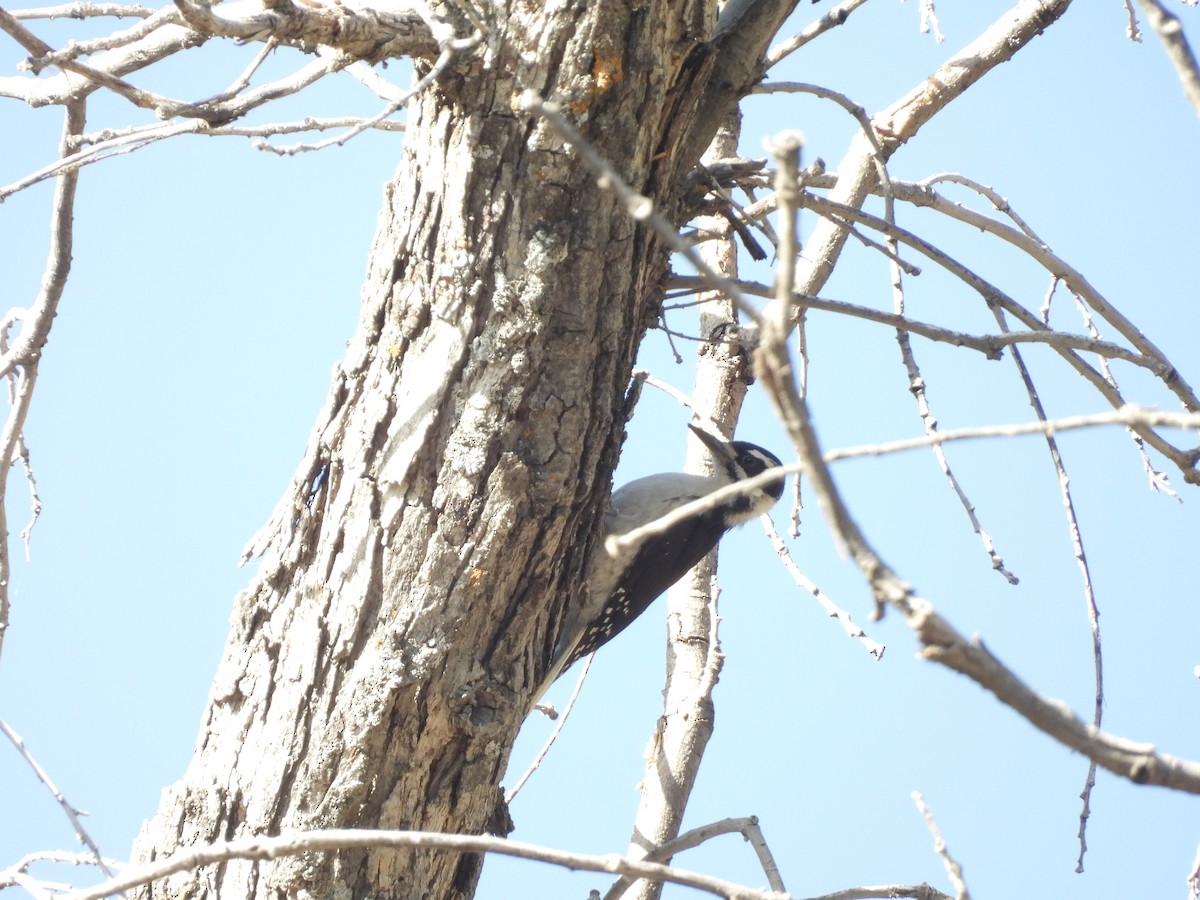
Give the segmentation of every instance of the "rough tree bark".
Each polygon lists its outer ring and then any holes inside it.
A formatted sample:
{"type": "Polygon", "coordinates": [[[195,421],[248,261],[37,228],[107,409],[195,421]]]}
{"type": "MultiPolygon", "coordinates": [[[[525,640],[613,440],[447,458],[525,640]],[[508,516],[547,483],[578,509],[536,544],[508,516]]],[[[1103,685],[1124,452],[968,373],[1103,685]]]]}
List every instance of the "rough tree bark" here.
{"type": "MultiPolygon", "coordinates": [[[[528,87],[559,103],[627,180],[676,221],[687,215],[679,186],[729,108],[761,75],[761,54],[795,0],[729,3],[721,25],[706,0],[660,0],[630,5],[576,2],[488,4],[485,40],[413,103],[399,173],[388,187],[363,293],[362,315],[292,487],[253,550],[266,552],[256,579],[236,600],[226,650],[212,689],[193,761],[139,839],[135,856],[144,862],[196,842],[289,829],[348,826],[506,833],[508,818],[498,785],[552,641],[557,616],[576,589],[608,489],[625,415],[623,396],[639,340],[658,300],[667,257],[650,231],[636,225],[544,124],[515,109],[514,99],[528,87]]],[[[479,874],[478,858],[379,850],[262,863],[231,862],[154,886],[153,896],[470,897],[479,874]]]]}

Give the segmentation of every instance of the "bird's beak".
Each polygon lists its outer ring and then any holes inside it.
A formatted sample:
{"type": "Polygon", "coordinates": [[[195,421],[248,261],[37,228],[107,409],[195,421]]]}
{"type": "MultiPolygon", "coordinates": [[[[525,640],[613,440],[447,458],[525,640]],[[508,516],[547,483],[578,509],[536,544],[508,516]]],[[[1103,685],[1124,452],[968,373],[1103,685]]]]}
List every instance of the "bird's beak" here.
{"type": "Polygon", "coordinates": [[[689,423],[688,427],[701,441],[708,449],[718,462],[735,461],[733,449],[728,442],[693,424],[689,423]]]}

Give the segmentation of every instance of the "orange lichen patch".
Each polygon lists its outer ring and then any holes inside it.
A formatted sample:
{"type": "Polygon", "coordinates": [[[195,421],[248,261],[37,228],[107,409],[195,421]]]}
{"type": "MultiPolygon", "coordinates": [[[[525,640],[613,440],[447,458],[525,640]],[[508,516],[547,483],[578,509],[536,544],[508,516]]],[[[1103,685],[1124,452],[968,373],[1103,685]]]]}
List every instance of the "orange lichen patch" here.
{"type": "Polygon", "coordinates": [[[594,62],[592,72],[595,83],[595,93],[603,93],[624,79],[624,75],[621,55],[611,50],[597,49],[594,52],[594,62]]]}

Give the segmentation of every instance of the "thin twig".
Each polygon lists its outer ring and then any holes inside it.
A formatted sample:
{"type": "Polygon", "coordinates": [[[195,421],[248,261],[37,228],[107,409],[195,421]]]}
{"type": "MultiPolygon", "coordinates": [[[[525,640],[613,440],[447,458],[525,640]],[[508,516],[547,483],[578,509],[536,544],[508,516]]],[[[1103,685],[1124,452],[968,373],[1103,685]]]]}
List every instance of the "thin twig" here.
{"type": "Polygon", "coordinates": [[[785,543],[769,517],[764,515],[761,520],[768,537],[777,553],[795,582],[821,605],[829,617],[835,619],[849,637],[856,639],[877,660],[881,660],[887,647],[875,641],[853,620],[851,615],[840,607],[799,569],[785,543]]]}
{"type": "Polygon", "coordinates": [[[934,851],[942,860],[950,880],[956,891],[956,900],[970,900],[970,895],[964,880],[961,865],[951,857],[931,812],[928,808],[919,792],[913,791],[912,796],[934,840],[934,851]]]}
{"type": "Polygon", "coordinates": [[[109,878],[115,877],[113,871],[106,862],[98,847],[78,817],[78,812],[67,800],[46,772],[31,754],[21,737],[4,720],[0,718],[0,732],[5,735],[58,802],[71,823],[77,838],[91,852],[94,864],[109,878]]]}
{"type": "MultiPolygon", "coordinates": [[[[353,127],[367,121],[359,117],[344,117],[322,118],[311,117],[303,120],[250,126],[238,125],[212,126],[202,120],[145,125],[119,130],[109,130],[79,136],[77,142],[80,146],[91,144],[91,148],[79,150],[15,182],[0,188],[0,201],[34,185],[65,172],[73,171],[108,158],[142,149],[156,142],[184,134],[190,134],[208,137],[270,137],[275,135],[353,127]]],[[[372,128],[382,131],[401,132],[406,129],[403,121],[373,121],[372,128]]]]}
{"type": "MultiPolygon", "coordinates": [[[[91,867],[97,865],[94,857],[91,853],[69,852],[60,850],[28,852],[15,863],[0,871],[0,890],[9,887],[22,887],[38,900],[52,900],[72,889],[72,885],[33,877],[26,871],[35,863],[44,862],[62,865],[87,866],[91,867]]],[[[119,871],[124,867],[120,861],[105,857],[102,861],[113,871],[119,871]]]]}
{"type": "MultiPolygon", "coordinates": [[[[292,155],[302,152],[318,151],[331,146],[341,146],[353,138],[387,120],[412,99],[427,89],[439,79],[452,60],[465,46],[460,42],[455,42],[454,46],[445,46],[439,57],[428,73],[424,76],[409,90],[405,92],[374,117],[362,121],[338,136],[311,144],[302,143],[284,147],[276,147],[264,141],[256,142],[255,147],[280,155],[292,155]]],[[[476,34],[475,38],[476,42],[481,39],[482,35],[476,34]]]]}
{"type": "Polygon", "coordinates": [[[558,721],[540,751],[512,789],[505,795],[505,803],[510,805],[524,785],[539,767],[559,736],[579,696],[595,656],[594,652],[586,657],[575,686],[562,712],[557,716],[558,721]]]}
{"type": "Polygon", "coordinates": [[[944,430],[918,437],[874,444],[828,450],[824,455],[826,463],[859,457],[875,456],[905,451],[952,441],[1030,435],[1045,435],[1084,428],[1117,425],[1128,427],[1138,425],[1175,428],[1189,430],[1200,429],[1200,413],[1165,412],[1129,404],[1114,411],[1020,423],[944,430]]]}
{"type": "Polygon", "coordinates": [[[820,35],[833,28],[842,25],[855,10],[864,4],[867,0],[846,0],[834,7],[819,19],[811,23],[792,37],[770,49],[766,55],[768,66],[773,66],[820,35]]]}
{"type": "Polygon", "coordinates": [[[275,51],[280,44],[273,38],[268,38],[246,68],[231,85],[214,96],[189,104],[193,107],[211,106],[223,103],[236,97],[248,87],[253,76],[257,71],[275,51]]]}
{"type": "Polygon", "coordinates": [[[852,116],[858,123],[861,135],[871,149],[871,158],[878,179],[877,186],[884,201],[885,213],[883,219],[891,224],[895,223],[893,194],[890,175],[887,168],[887,156],[884,151],[879,134],[863,106],[842,93],[814,84],[787,82],[756,86],[754,93],[806,93],[835,103],[852,116]]]}
{"type": "Polygon", "coordinates": [[[922,34],[932,33],[936,42],[940,44],[944,42],[944,36],[940,30],[935,8],[934,0],[921,0],[920,6],[921,16],[919,29],[922,34]]]}
{"type": "Polygon", "coordinates": [[[402,97],[406,93],[404,89],[382,77],[374,68],[361,60],[346,68],[346,73],[357,80],[375,94],[378,98],[388,102],[393,102],[402,97]]]}
{"type": "MultiPolygon", "coordinates": [[[[969,497],[951,467],[943,445],[937,444],[932,447],[932,451],[943,473],[966,515],[973,530],[979,537],[993,568],[1013,586],[1020,581],[1004,564],[1002,556],[996,551],[992,537],[983,526],[977,514],[977,506],[969,497]]],[[[924,430],[928,435],[938,430],[938,421],[932,410],[926,382],[919,367],[909,330],[897,328],[896,337],[907,375],[909,391],[915,399],[924,430]]],[[[893,297],[893,309],[899,315],[905,314],[905,301],[902,267],[899,262],[899,241],[889,234],[885,239],[889,257],[893,297]]],[[[891,226],[895,227],[894,210],[889,207],[884,219],[891,226]]],[[[937,38],[939,44],[942,39],[939,31],[937,38]]],[[[927,24],[923,13],[922,25],[927,24]]],[[[936,30],[936,17],[932,18],[936,30]]],[[[928,14],[933,16],[931,6],[928,14]]]]}
{"type": "Polygon", "coordinates": [[[955,172],[944,172],[927,177],[919,183],[923,188],[933,188],[942,183],[952,183],[966,187],[986,198],[993,206],[995,210],[1010,219],[1016,228],[1032,240],[1040,244],[1046,244],[1032,228],[1013,208],[1006,198],[999,194],[994,188],[955,172]]]}
{"type": "Polygon", "coordinates": [[[30,457],[28,446],[23,437],[16,442],[15,454],[21,461],[24,475],[30,491],[30,519],[20,533],[21,538],[24,545],[26,561],[30,561],[30,538],[42,511],[42,502],[37,489],[37,484],[30,457]]]}
{"type": "Polygon", "coordinates": [[[1030,236],[1021,228],[1011,227],[988,216],[947,200],[932,190],[926,191],[921,186],[896,184],[897,196],[919,205],[927,205],[968,225],[1003,239],[1033,259],[1047,271],[1061,279],[1140,353],[1158,362],[1162,366],[1164,382],[1189,409],[1200,409],[1200,400],[1170,363],[1163,352],[1086,279],[1084,275],[1056,254],[1043,242],[1030,236]]]}
{"type": "MultiPolygon", "coordinates": [[[[1094,705],[1092,723],[1097,730],[1101,727],[1103,707],[1103,671],[1099,614],[1092,577],[1083,542],[1081,526],[1076,512],[1068,474],[1056,439],[1052,433],[1047,433],[1045,437],[1048,452],[1057,477],[1070,541],[1080,572],[1092,640],[1094,671],[1094,705]]],[[[1080,815],[1079,837],[1080,847],[1076,871],[1083,872],[1083,861],[1086,850],[1086,828],[1090,810],[1090,795],[1095,782],[1096,760],[1090,760],[1081,799],[1083,803],[1080,815]]],[[[1032,377],[1018,349],[1014,348],[1012,358],[1033,409],[1039,421],[1044,421],[1048,418],[1032,377]]],[[[993,307],[993,313],[1002,330],[1008,327],[1003,310],[993,307]]],[[[1103,360],[1104,376],[1113,389],[1118,389],[1103,360]]],[[[1090,318],[1086,324],[1091,327],[1090,318]]]]}

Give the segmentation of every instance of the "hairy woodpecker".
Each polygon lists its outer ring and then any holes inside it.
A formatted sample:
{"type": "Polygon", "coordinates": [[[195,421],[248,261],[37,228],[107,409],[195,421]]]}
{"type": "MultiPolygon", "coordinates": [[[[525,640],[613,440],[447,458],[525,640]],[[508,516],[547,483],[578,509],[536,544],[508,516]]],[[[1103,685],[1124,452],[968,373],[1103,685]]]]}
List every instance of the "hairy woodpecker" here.
{"type": "MultiPolygon", "coordinates": [[[[785,486],[782,479],[676,524],[616,557],[609,554],[603,543],[595,551],[588,570],[587,590],[582,602],[569,608],[542,691],[574,663],[611,640],[646,610],[654,600],[708,554],[727,531],[768,511],[781,497],[785,486]]],[[[605,537],[623,535],[713,491],[782,464],[775,455],[756,445],[741,441],[727,442],[696,427],[688,425],[715,458],[715,475],[704,476],[672,472],[653,475],[630,482],[613,493],[605,518],[605,537]]]]}

